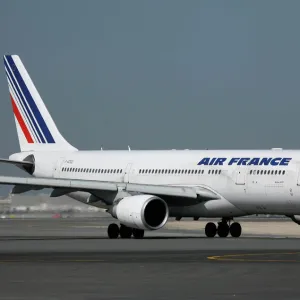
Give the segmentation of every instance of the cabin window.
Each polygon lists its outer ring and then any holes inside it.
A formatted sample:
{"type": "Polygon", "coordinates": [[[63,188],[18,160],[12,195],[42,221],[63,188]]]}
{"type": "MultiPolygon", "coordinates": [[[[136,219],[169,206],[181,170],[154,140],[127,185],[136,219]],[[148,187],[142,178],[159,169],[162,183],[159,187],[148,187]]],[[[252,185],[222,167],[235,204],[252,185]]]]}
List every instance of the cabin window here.
{"type": "Polygon", "coordinates": [[[285,171],[282,171],[283,176],[285,173],[285,171]]]}

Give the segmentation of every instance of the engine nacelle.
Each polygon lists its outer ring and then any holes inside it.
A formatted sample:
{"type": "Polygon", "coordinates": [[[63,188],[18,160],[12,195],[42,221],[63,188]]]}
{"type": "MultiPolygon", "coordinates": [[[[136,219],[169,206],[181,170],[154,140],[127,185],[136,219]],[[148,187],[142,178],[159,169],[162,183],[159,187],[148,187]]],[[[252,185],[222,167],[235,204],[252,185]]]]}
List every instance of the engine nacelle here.
{"type": "Polygon", "coordinates": [[[169,214],[169,210],[167,205],[164,200],[156,196],[150,195],[135,195],[131,196],[125,197],[118,202],[112,209],[111,214],[116,218],[123,224],[129,227],[145,230],[156,230],[162,228],[166,223],[168,219],[169,214]]]}
{"type": "Polygon", "coordinates": [[[291,215],[293,216],[289,216],[292,220],[293,221],[297,224],[300,225],[300,215],[291,215]]]}

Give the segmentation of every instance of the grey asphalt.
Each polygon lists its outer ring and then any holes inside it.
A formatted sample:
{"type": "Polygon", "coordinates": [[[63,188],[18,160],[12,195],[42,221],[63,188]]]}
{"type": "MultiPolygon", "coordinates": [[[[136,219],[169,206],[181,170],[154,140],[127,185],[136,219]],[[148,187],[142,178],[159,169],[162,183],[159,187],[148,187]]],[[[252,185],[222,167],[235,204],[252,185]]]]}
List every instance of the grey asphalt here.
{"type": "Polygon", "coordinates": [[[100,219],[0,220],[0,299],[163,299],[300,299],[300,289],[298,276],[300,264],[300,239],[289,238],[275,239],[264,237],[245,237],[237,239],[225,238],[206,239],[202,233],[165,230],[149,234],[142,240],[110,240],[106,238],[106,226],[111,220],[107,218],[100,219]]]}

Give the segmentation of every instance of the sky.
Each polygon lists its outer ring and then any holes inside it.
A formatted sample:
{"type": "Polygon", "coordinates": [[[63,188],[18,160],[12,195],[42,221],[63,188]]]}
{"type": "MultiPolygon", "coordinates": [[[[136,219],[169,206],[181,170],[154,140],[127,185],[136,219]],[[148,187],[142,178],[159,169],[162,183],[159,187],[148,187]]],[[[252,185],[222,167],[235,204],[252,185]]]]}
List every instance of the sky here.
{"type": "MultiPolygon", "coordinates": [[[[196,0],[134,0],[121,1],[113,0],[64,0],[40,1],[2,0],[0,14],[0,54],[18,54],[21,58],[60,131],[69,142],[79,149],[127,149],[127,144],[133,149],[262,149],[275,147],[290,148],[300,148],[298,129],[300,105],[300,58],[299,19],[300,1],[254,0],[250,1],[230,0],[226,1],[196,0]]],[[[15,125],[9,98],[6,78],[3,66],[0,75],[0,139],[0,158],[19,151],[15,125]]],[[[2,165],[0,169],[1,175],[23,174],[12,166],[2,165]]]]}

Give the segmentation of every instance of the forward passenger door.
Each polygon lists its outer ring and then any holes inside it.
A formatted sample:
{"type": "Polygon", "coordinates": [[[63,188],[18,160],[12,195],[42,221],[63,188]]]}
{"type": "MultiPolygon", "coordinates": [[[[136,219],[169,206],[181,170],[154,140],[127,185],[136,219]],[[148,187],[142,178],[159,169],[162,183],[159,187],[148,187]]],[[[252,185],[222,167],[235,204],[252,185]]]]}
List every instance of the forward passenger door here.
{"type": "Polygon", "coordinates": [[[128,163],[125,169],[124,174],[124,183],[129,183],[130,177],[130,172],[132,167],[132,163],[128,163]]]}
{"type": "Polygon", "coordinates": [[[235,181],[236,185],[245,185],[246,179],[246,168],[241,167],[237,169],[236,173],[236,177],[235,181]]]}

